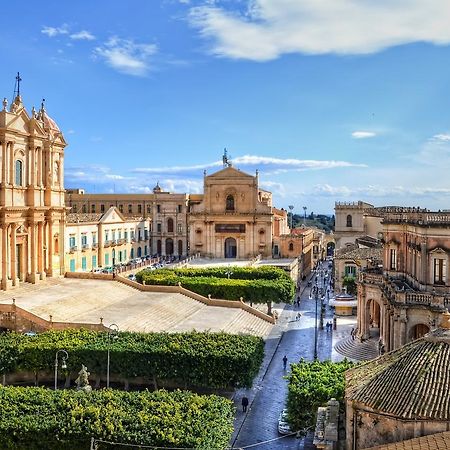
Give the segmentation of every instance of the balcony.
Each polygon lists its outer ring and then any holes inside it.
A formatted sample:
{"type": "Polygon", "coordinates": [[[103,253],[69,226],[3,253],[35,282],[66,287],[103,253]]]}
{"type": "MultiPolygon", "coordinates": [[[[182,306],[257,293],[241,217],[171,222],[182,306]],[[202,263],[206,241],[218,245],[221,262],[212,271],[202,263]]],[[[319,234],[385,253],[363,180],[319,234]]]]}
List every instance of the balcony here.
{"type": "Polygon", "coordinates": [[[73,253],[77,251],[77,246],[71,246],[69,249],[69,253],[73,253]]]}
{"type": "Polygon", "coordinates": [[[112,245],[113,241],[109,240],[105,240],[104,243],[104,247],[107,248],[105,247],[110,247],[112,245]]]}
{"type": "Polygon", "coordinates": [[[90,245],[86,243],[84,244],[82,244],[82,251],[85,251],[89,249],[90,247],[90,245]]]}
{"type": "Polygon", "coordinates": [[[117,239],[116,243],[118,244],[116,245],[121,245],[126,243],[127,241],[126,239],[122,238],[118,239],[117,239]]]}
{"type": "Polygon", "coordinates": [[[96,242],[95,241],[92,245],[92,249],[97,249],[98,247],[98,243],[96,242]]]}

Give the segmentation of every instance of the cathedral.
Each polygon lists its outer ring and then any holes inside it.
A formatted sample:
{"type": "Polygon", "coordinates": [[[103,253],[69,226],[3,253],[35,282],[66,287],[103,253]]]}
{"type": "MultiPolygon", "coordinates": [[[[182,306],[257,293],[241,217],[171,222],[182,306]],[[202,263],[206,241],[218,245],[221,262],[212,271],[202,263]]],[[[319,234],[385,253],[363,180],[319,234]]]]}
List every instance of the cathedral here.
{"type": "Polygon", "coordinates": [[[66,143],[57,125],[47,114],[43,101],[39,111],[32,109],[30,114],[24,108],[19,90],[10,107],[5,97],[0,114],[0,165],[1,169],[0,202],[1,228],[0,247],[1,289],[5,290],[22,282],[36,283],[48,277],[64,275],[64,231],[66,210],[64,204],[64,150],[66,143]]]}

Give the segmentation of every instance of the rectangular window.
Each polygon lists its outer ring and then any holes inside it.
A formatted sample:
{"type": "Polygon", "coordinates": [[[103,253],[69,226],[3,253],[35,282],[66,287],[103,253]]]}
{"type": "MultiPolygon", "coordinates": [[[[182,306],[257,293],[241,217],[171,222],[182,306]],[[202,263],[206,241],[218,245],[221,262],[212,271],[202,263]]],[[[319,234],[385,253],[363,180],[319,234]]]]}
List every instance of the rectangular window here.
{"type": "Polygon", "coordinates": [[[396,250],[397,249],[390,249],[390,270],[396,270],[397,268],[396,250]]]}
{"type": "Polygon", "coordinates": [[[92,257],[92,268],[96,268],[97,266],[97,257],[98,256],[94,255],[92,257]]]}
{"type": "Polygon", "coordinates": [[[140,204],[138,204],[138,214],[142,214],[142,205],[140,204]]]}
{"type": "Polygon", "coordinates": [[[92,243],[95,244],[97,243],[97,237],[96,233],[92,233],[92,243]]]}
{"type": "Polygon", "coordinates": [[[81,242],[82,246],[87,245],[87,236],[84,232],[81,236],[81,242]]]}
{"type": "Polygon", "coordinates": [[[157,223],[157,231],[159,234],[162,230],[162,226],[161,223],[157,223]]]}
{"type": "Polygon", "coordinates": [[[116,232],[114,229],[112,232],[112,241],[115,241],[116,237],[116,232]]]}
{"type": "Polygon", "coordinates": [[[182,211],[182,205],[178,205],[178,213],[181,213],[182,211]]]}
{"type": "Polygon", "coordinates": [[[135,237],[135,231],[133,230],[131,230],[131,239],[133,239],[134,241],[135,237]]]}
{"type": "Polygon", "coordinates": [[[106,205],[102,204],[101,203],[100,208],[101,213],[104,213],[105,211],[105,206],[106,205]]]}
{"type": "Polygon", "coordinates": [[[157,213],[160,213],[161,212],[161,208],[159,204],[157,206],[157,213]]]}
{"type": "Polygon", "coordinates": [[[86,257],[82,257],[82,270],[86,270],[87,266],[87,264],[86,257]]]}
{"type": "Polygon", "coordinates": [[[93,204],[91,206],[91,213],[95,213],[96,211],[96,206],[97,205],[93,204]]]}
{"type": "Polygon", "coordinates": [[[126,231],[124,231],[124,238],[127,243],[128,241],[128,232],[126,231]]]}
{"type": "Polygon", "coordinates": [[[127,254],[126,250],[123,250],[123,260],[126,261],[127,260],[126,256],[127,254]]]}
{"type": "Polygon", "coordinates": [[[151,205],[147,205],[147,214],[151,214],[151,205]]]}
{"type": "Polygon", "coordinates": [[[105,230],[105,242],[109,241],[109,230],[105,230]]]}
{"type": "Polygon", "coordinates": [[[122,214],[123,212],[123,206],[121,203],[119,206],[119,210],[122,214]]]}
{"type": "Polygon", "coordinates": [[[122,237],[122,232],[120,229],[118,232],[118,239],[120,240],[122,237]]]}
{"type": "Polygon", "coordinates": [[[445,284],[446,282],[446,259],[436,258],[434,260],[434,284],[445,284]]]}
{"type": "Polygon", "coordinates": [[[129,204],[128,207],[128,213],[132,213],[132,204],[129,204]]]}
{"type": "Polygon", "coordinates": [[[138,239],[140,242],[141,238],[141,230],[139,227],[138,232],[138,239]]]}
{"type": "Polygon", "coordinates": [[[71,235],[69,238],[69,247],[72,248],[76,246],[76,239],[74,235],[71,235]]]}
{"type": "Polygon", "coordinates": [[[109,266],[109,254],[105,254],[105,266],[109,266]]]}
{"type": "Polygon", "coordinates": [[[148,234],[148,230],[146,228],[144,231],[145,240],[148,240],[149,236],[148,234]]]}
{"type": "Polygon", "coordinates": [[[345,266],[345,276],[357,277],[356,276],[356,267],[354,266],[345,266]]]}
{"type": "Polygon", "coordinates": [[[178,234],[182,234],[183,228],[182,230],[182,225],[180,222],[178,225],[177,223],[177,228],[178,234]]]}

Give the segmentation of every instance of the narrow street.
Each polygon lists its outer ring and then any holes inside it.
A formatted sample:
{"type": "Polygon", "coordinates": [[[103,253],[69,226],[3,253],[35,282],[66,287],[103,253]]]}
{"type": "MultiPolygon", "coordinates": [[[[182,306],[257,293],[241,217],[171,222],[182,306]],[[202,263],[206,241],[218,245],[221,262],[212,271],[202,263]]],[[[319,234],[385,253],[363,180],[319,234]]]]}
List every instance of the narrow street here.
{"type": "MultiPolygon", "coordinates": [[[[300,307],[293,305],[286,305],[277,324],[272,333],[275,337],[283,333],[272,359],[268,366],[262,369],[265,373],[264,377],[258,379],[248,396],[250,400],[250,406],[243,420],[237,420],[238,425],[233,438],[233,448],[240,448],[260,442],[262,444],[251,447],[257,450],[266,450],[297,449],[306,448],[302,439],[298,439],[290,436],[285,438],[263,444],[263,442],[281,437],[277,430],[278,418],[285,405],[287,397],[287,381],[284,377],[289,374],[289,365],[299,361],[302,357],[306,360],[313,360],[314,352],[315,308],[315,300],[309,298],[311,288],[307,287],[302,293],[300,307]],[[287,371],[283,370],[283,358],[285,354],[288,359],[287,371]],[[299,311],[302,315],[299,321],[295,319],[299,311]]],[[[318,330],[318,360],[324,360],[331,359],[332,345],[332,332],[327,332],[325,326],[323,331],[318,330]]],[[[332,312],[327,308],[324,323],[332,319],[332,312]]],[[[240,399],[236,398],[238,414],[244,415],[240,406],[240,399]]],[[[272,346],[270,335],[265,348],[272,346]]],[[[320,299],[317,310],[320,317],[320,299]]],[[[318,287],[323,286],[319,280],[318,287]]]]}

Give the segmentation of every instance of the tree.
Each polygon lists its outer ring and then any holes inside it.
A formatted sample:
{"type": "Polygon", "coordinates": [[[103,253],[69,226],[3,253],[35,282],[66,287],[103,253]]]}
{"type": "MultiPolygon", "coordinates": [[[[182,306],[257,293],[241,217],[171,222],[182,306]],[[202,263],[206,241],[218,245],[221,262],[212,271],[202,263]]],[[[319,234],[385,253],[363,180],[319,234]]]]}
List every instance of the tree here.
{"type": "Polygon", "coordinates": [[[347,293],[352,295],[356,295],[357,289],[356,281],[355,277],[351,276],[345,276],[343,280],[343,287],[346,287],[347,293]]]}

